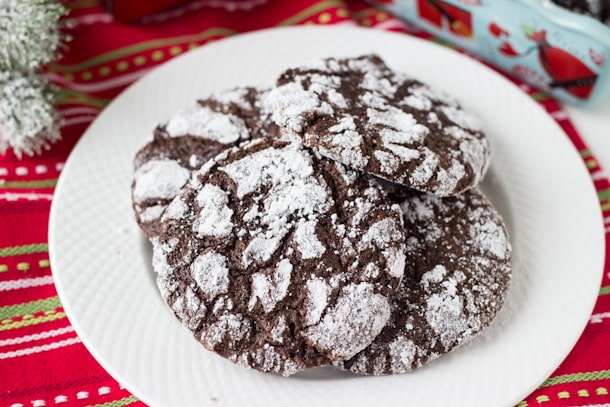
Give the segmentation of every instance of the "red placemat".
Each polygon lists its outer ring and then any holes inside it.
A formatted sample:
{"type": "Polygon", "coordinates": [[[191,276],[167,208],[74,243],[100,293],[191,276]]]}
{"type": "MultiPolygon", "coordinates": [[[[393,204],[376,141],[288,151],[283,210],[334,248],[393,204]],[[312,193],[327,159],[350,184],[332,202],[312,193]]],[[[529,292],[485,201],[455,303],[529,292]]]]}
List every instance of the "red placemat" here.
{"type": "MultiPolygon", "coordinates": [[[[227,10],[221,6],[236,3],[208,0],[196,1],[146,19],[143,23],[129,25],[115,22],[97,0],[73,0],[65,3],[72,9],[69,17],[74,22],[70,32],[73,38],[64,58],[48,67],[48,77],[62,88],[59,108],[65,119],[62,129],[62,140],[40,156],[18,159],[10,152],[0,158],[0,406],[107,406],[144,405],[105,372],[83,346],[66,317],[54,286],[48,257],[47,226],[51,201],[56,183],[69,152],[90,123],[105,106],[126,87],[154,67],[193,48],[242,32],[269,27],[300,24],[328,24],[347,23],[407,33],[434,40],[422,33],[417,33],[395,18],[360,1],[324,1],[306,0],[280,1],[240,0],[240,6],[227,10]]],[[[518,406],[610,406],[610,355],[606,349],[610,339],[610,265],[607,259],[603,281],[591,320],[573,351],[551,376],[518,406]]],[[[606,224],[607,238],[610,228],[610,184],[596,160],[560,106],[553,100],[522,85],[560,124],[586,163],[598,193],[606,224]]]]}

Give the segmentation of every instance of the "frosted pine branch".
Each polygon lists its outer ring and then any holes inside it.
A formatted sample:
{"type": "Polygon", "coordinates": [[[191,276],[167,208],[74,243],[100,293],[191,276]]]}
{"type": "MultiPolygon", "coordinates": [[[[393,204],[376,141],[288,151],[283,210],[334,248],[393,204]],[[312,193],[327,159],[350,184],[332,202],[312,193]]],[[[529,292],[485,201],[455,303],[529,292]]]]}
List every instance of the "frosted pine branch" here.
{"type": "Polygon", "coordinates": [[[0,74],[0,153],[5,153],[8,147],[12,147],[16,155],[20,158],[24,152],[28,155],[39,154],[43,148],[48,148],[50,143],[59,139],[60,135],[58,121],[58,117],[53,105],[53,93],[49,90],[47,82],[37,74],[2,70],[0,74]]]}
{"type": "Polygon", "coordinates": [[[3,68],[27,70],[36,70],[42,65],[52,61],[57,57],[57,52],[62,40],[62,34],[58,31],[59,18],[67,12],[66,8],[55,1],[49,0],[0,0],[0,64],[3,68]]]}

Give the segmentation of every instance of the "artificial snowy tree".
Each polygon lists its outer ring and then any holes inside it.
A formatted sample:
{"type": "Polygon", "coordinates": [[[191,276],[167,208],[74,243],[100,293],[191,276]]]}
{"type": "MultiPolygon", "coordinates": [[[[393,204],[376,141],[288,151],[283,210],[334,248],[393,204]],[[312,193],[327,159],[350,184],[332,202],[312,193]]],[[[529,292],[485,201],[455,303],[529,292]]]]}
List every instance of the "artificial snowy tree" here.
{"type": "Polygon", "coordinates": [[[41,152],[43,148],[48,147],[50,142],[56,141],[59,137],[58,118],[53,103],[53,93],[44,79],[34,73],[18,71],[0,71],[0,152],[4,153],[9,146],[13,148],[16,155],[20,157],[24,153],[30,155],[41,152]]]}
{"type": "Polygon", "coordinates": [[[51,143],[59,138],[59,121],[54,106],[54,91],[41,74],[41,67],[57,58],[63,37],[59,30],[60,19],[67,11],[60,3],[48,0],[0,0],[0,153],[5,153],[8,147],[12,147],[16,155],[39,153],[51,143]]]}

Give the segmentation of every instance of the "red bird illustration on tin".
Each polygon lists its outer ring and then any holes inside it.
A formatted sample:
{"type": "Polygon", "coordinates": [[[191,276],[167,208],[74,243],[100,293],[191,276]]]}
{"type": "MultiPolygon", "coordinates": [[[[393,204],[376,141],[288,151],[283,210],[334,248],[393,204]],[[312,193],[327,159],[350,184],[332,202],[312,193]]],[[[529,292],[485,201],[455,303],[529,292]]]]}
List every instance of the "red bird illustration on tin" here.
{"type": "Polygon", "coordinates": [[[549,85],[555,88],[559,87],[564,89],[575,97],[582,99],[587,99],[592,91],[597,79],[598,75],[577,57],[570,53],[558,47],[551,45],[548,40],[546,30],[542,30],[527,34],[527,38],[536,43],[536,48],[538,52],[538,58],[540,63],[552,80],[549,85]]]}

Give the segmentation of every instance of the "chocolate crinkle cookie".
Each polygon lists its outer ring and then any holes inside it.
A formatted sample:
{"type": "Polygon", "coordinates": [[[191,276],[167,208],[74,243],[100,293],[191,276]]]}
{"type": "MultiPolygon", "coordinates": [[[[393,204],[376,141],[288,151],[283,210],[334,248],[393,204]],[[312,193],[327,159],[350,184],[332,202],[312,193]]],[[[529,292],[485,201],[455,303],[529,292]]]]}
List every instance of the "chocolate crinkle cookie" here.
{"type": "Polygon", "coordinates": [[[299,143],[266,138],[247,143],[227,151],[205,164],[167,208],[161,220],[161,232],[154,241],[154,266],[162,296],[178,318],[206,348],[236,363],[263,371],[288,375],[304,369],[350,358],[370,344],[383,328],[390,315],[390,300],[404,273],[404,230],[399,206],[391,203],[379,186],[357,173],[307,150],[299,143]]]}
{"type": "Polygon", "coordinates": [[[357,58],[329,58],[312,62],[283,72],[263,102],[277,126],[286,128],[302,139],[307,146],[325,156],[358,170],[422,191],[441,196],[454,195],[472,187],[481,180],[487,169],[489,161],[489,143],[482,131],[479,119],[463,109],[454,98],[403,74],[394,73],[375,54],[357,58]]]}
{"type": "Polygon", "coordinates": [[[393,299],[389,321],[370,346],[348,360],[337,364],[341,367],[356,373],[378,375],[408,372],[429,362],[465,343],[483,331],[492,321],[501,307],[507,294],[511,275],[511,248],[505,226],[500,216],[483,194],[475,188],[455,197],[442,198],[414,192],[401,203],[405,223],[407,254],[404,278],[393,299]]]}
{"type": "Polygon", "coordinates": [[[217,154],[246,140],[273,135],[278,131],[276,126],[267,119],[260,106],[260,99],[266,95],[266,91],[251,87],[244,87],[227,90],[198,101],[191,106],[176,113],[166,124],[159,126],[155,129],[153,139],[138,151],[134,160],[135,172],[132,185],[132,201],[137,223],[150,239],[158,233],[158,222],[166,207],[190,178],[191,173],[217,154]]]}

